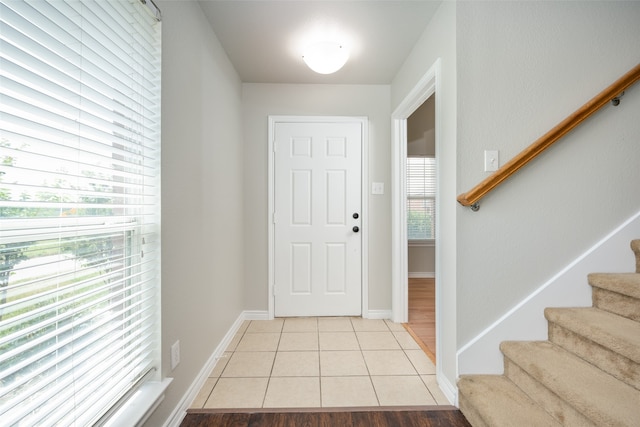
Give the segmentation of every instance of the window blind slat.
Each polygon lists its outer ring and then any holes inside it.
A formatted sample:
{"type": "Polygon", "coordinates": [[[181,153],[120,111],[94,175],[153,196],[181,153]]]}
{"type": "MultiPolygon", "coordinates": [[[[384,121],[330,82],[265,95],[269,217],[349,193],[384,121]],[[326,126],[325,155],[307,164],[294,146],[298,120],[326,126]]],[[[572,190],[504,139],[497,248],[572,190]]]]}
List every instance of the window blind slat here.
{"type": "Polygon", "coordinates": [[[97,140],[78,133],[75,127],[71,129],[60,129],[57,123],[51,121],[36,123],[31,120],[11,114],[3,110],[3,126],[9,134],[21,135],[16,140],[16,147],[5,147],[14,150],[19,150],[23,143],[29,143],[29,139],[44,140],[54,144],[50,147],[51,157],[58,158],[58,153],[52,149],[57,147],[61,148],[68,147],[75,150],[80,154],[93,153],[107,159],[111,158],[116,166],[124,168],[131,167],[131,158],[139,160],[132,163],[140,167],[149,167],[154,165],[152,156],[157,152],[151,147],[147,147],[143,144],[148,142],[154,135],[149,135],[139,138],[138,144],[132,144],[130,140],[117,137],[110,137],[104,140],[97,140]],[[140,151],[136,153],[133,151],[137,146],[140,151]],[[140,162],[151,162],[148,165],[140,162]],[[25,141],[20,140],[22,137],[25,141]]]}
{"type": "MultiPolygon", "coordinates": [[[[6,309],[3,314],[7,320],[3,320],[3,326],[9,327],[21,324],[25,322],[56,311],[64,310],[63,316],[56,313],[54,318],[39,322],[31,327],[3,337],[0,341],[0,345],[11,342],[15,336],[21,337],[27,334],[31,335],[39,329],[45,329],[51,325],[60,325],[67,318],[72,318],[76,310],[65,310],[65,307],[91,295],[98,295],[109,289],[110,291],[106,298],[116,298],[120,293],[113,290],[117,287],[134,279],[138,276],[122,276],[125,267],[101,275],[101,279],[81,279],[87,276],[74,274],[74,283],[70,285],[60,284],[61,276],[54,277],[50,281],[55,288],[51,286],[43,286],[40,281],[40,291],[36,294],[6,304],[6,309]],[[55,297],[57,302],[48,303],[46,307],[40,308],[42,301],[47,301],[55,297]],[[30,310],[21,316],[18,312],[26,307],[38,307],[30,310]],[[73,293],[77,295],[73,298],[67,297],[65,293],[73,293]],[[90,292],[81,293],[82,288],[89,288],[90,292]],[[108,284],[102,285],[104,280],[112,279],[108,284]],[[11,317],[15,314],[16,318],[11,317]]],[[[0,362],[9,356],[12,352],[6,352],[0,356],[0,362]]],[[[94,302],[99,303],[105,300],[104,297],[94,302]]],[[[129,291],[130,287],[124,286],[123,291],[129,291]]],[[[23,349],[17,348],[12,351],[18,352],[23,349]]],[[[126,266],[127,271],[132,266],[126,266]]],[[[31,338],[28,343],[34,343],[31,338]]],[[[13,290],[8,288],[8,292],[13,290]]]]}
{"type": "MultiPolygon", "coordinates": [[[[124,304],[131,303],[135,298],[145,294],[149,289],[138,290],[130,294],[131,301],[127,302],[127,298],[122,298],[123,294],[132,291],[132,286],[124,286],[117,292],[112,292],[105,298],[98,299],[91,304],[78,307],[74,309],[65,311],[36,325],[17,332],[3,339],[2,346],[21,340],[19,346],[3,353],[0,358],[0,364],[18,355],[38,347],[40,343],[64,334],[74,327],[74,316],[93,306],[98,306],[110,300],[110,304],[95,311],[91,317],[85,315],[84,320],[91,321],[99,318],[104,322],[108,322],[112,318],[120,316],[118,312],[113,310],[124,304]],[[56,334],[52,335],[49,331],[51,327],[56,327],[56,334]],[[33,337],[25,340],[21,337],[27,334],[33,337]],[[39,331],[45,332],[38,336],[39,331]]],[[[6,372],[14,372],[22,367],[30,365],[28,361],[23,363],[12,365],[6,372]]],[[[56,305],[57,309],[62,309],[79,300],[65,301],[56,305]]],[[[45,310],[40,310],[27,318],[49,313],[45,310]]],[[[52,350],[57,350],[57,346],[43,350],[43,355],[52,350]]],[[[9,322],[10,326],[17,322],[9,322]]],[[[100,321],[96,327],[102,326],[100,321]]],[[[114,284],[109,286],[115,288],[114,284]]],[[[92,332],[88,330],[84,332],[92,332]]]]}
{"type": "MultiPolygon", "coordinates": [[[[128,74],[122,74],[122,80],[114,80],[107,85],[102,82],[95,80],[85,67],[81,72],[77,65],[66,60],[75,56],[79,58],[78,54],[72,51],[63,43],[58,43],[61,51],[59,58],[67,62],[62,69],[56,69],[50,66],[50,62],[55,62],[56,52],[48,51],[31,39],[17,32],[13,38],[20,44],[7,46],[2,55],[27,66],[22,72],[12,74],[16,80],[25,81],[33,74],[31,80],[39,82],[49,93],[52,87],[55,92],[56,86],[67,94],[63,99],[73,99],[82,97],[86,101],[81,105],[81,110],[87,112],[92,108],[100,110],[104,114],[110,114],[113,118],[112,122],[117,123],[122,121],[121,127],[130,131],[135,129],[141,125],[149,131],[155,124],[155,114],[148,110],[146,106],[155,104],[152,100],[139,98],[136,100],[125,94],[132,92],[129,87],[133,85],[128,74]],[[129,86],[122,86],[120,94],[113,94],[113,87],[123,81],[129,86]],[[37,57],[30,56],[26,51],[39,53],[37,57]],[[137,120],[131,121],[127,116],[133,116],[137,120]],[[121,113],[123,109],[127,109],[126,114],[121,113]],[[46,73],[46,78],[39,75],[46,73]],[[98,89],[93,87],[103,85],[98,89]],[[78,92],[82,86],[82,93],[78,92]],[[110,108],[106,110],[105,105],[110,108]],[[43,79],[46,83],[42,84],[43,79]]],[[[94,68],[99,73],[104,73],[105,63],[94,68]]],[[[9,76],[9,70],[5,70],[4,74],[9,76]]],[[[16,31],[11,28],[5,31],[16,31]]]]}
{"type": "MultiPolygon", "coordinates": [[[[50,352],[56,354],[55,360],[41,367],[40,372],[32,372],[30,377],[23,378],[23,383],[32,382],[37,378],[39,373],[44,372],[49,369],[54,369],[59,373],[73,372],[74,376],[81,377],[89,370],[97,375],[100,371],[95,369],[96,365],[101,366],[105,355],[109,355],[108,351],[117,351],[117,347],[114,348],[112,344],[118,340],[118,336],[125,335],[137,325],[134,323],[118,333],[119,326],[113,324],[112,320],[120,316],[125,310],[112,314],[110,318],[104,319],[95,328],[106,326],[101,338],[97,338],[87,332],[80,336],[68,341],[77,344],[72,347],[59,345],[50,352]],[[81,357],[81,353],[93,345],[92,355],[98,355],[98,357],[81,357]],[[82,359],[77,363],[75,359],[82,359]],[[64,350],[60,353],[58,349],[64,350]]],[[[67,380],[59,381],[63,376],[59,375],[55,377],[46,377],[39,381],[32,384],[37,387],[36,392],[46,389],[51,396],[58,396],[68,384],[67,380]]],[[[149,335],[147,329],[139,328],[138,335],[142,334],[147,340],[149,335]]],[[[46,353],[34,356],[34,360],[46,358],[46,353]]],[[[139,317],[137,312],[131,315],[131,309],[128,317],[133,318],[139,317]]],[[[118,375],[112,372],[109,376],[118,375]]]]}
{"type": "Polygon", "coordinates": [[[436,167],[435,158],[431,157],[408,157],[406,170],[407,178],[407,235],[409,240],[426,240],[435,238],[435,220],[436,172],[436,167]]]}
{"type": "MultiPolygon", "coordinates": [[[[131,76],[139,73],[130,65],[135,64],[136,58],[123,51],[108,38],[104,38],[97,27],[100,26],[100,18],[93,15],[83,2],[60,2],[33,2],[24,7],[22,2],[11,2],[10,6],[18,12],[29,16],[32,21],[16,20],[16,29],[26,32],[37,40],[47,40],[47,48],[55,55],[65,59],[79,69],[81,60],[84,75],[96,76],[88,86],[112,87],[103,91],[126,99],[131,99],[126,94],[130,93],[135,81],[131,76]],[[106,44],[102,44],[93,37],[101,37],[106,44]],[[50,32],[39,31],[39,28],[46,28],[50,32]],[[73,16],[77,19],[68,19],[67,16],[73,16]],[[127,57],[127,62],[120,59],[127,57]]],[[[154,93],[146,87],[140,86],[139,96],[143,95],[150,99],[154,98],[154,93]]],[[[107,8],[117,2],[103,2],[107,8]]],[[[140,32],[132,33],[124,32],[131,36],[137,36],[140,32]]],[[[119,40],[126,46],[132,43],[119,40]]],[[[139,38],[135,41],[145,41],[139,38]]],[[[43,55],[45,59],[50,55],[43,55]]]]}
{"type": "Polygon", "coordinates": [[[0,417],[2,423],[28,425],[45,424],[88,425],[99,418],[138,381],[159,366],[157,346],[159,278],[160,52],[160,25],[138,0],[61,0],[53,2],[16,0],[0,3],[0,155],[0,385],[0,417]]]}

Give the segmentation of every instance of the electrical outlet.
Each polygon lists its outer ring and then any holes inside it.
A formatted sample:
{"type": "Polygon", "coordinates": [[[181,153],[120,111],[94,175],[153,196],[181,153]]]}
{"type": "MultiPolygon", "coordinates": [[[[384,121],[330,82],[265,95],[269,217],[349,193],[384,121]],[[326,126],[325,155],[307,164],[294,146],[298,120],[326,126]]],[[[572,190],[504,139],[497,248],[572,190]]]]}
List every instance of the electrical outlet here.
{"type": "Polygon", "coordinates": [[[180,342],[178,339],[171,347],[171,353],[170,358],[171,370],[174,370],[180,362],[180,342]]]}

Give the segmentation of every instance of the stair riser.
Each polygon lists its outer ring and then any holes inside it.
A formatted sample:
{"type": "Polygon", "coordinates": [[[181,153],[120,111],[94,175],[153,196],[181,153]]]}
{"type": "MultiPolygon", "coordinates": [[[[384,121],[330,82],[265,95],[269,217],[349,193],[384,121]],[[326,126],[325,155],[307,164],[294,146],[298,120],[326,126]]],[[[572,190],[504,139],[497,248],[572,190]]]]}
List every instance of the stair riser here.
{"type": "Polygon", "coordinates": [[[492,427],[487,424],[478,413],[474,405],[470,402],[468,402],[465,395],[461,393],[458,398],[458,405],[460,410],[464,415],[465,417],[473,427],[492,427]]]}
{"type": "Polygon", "coordinates": [[[504,374],[538,404],[543,407],[546,411],[563,425],[570,427],[580,427],[597,426],[594,423],[530,375],[514,362],[505,356],[504,361],[505,370],[504,374]]]}
{"type": "Polygon", "coordinates": [[[549,340],[587,361],[620,380],[639,390],[640,390],[640,365],[629,359],[580,335],[566,329],[554,323],[549,323],[549,340]]]}
{"type": "Polygon", "coordinates": [[[636,321],[640,322],[640,300],[626,295],[624,295],[601,288],[593,287],[592,298],[593,306],[601,309],[627,318],[636,321]]]}
{"type": "Polygon", "coordinates": [[[633,240],[630,245],[633,252],[634,252],[636,261],[636,273],[640,273],[640,239],[636,239],[638,240],[633,240]]]}
{"type": "Polygon", "coordinates": [[[587,279],[593,290],[593,306],[599,310],[582,308],[545,310],[545,316],[548,320],[549,341],[529,342],[508,341],[501,343],[500,348],[504,356],[504,376],[479,375],[462,376],[459,382],[459,407],[474,427],[549,426],[557,423],[568,427],[613,426],[640,426],[640,361],[637,356],[637,325],[617,315],[640,323],[640,238],[630,243],[636,259],[636,273],[590,273],[587,279]]]}

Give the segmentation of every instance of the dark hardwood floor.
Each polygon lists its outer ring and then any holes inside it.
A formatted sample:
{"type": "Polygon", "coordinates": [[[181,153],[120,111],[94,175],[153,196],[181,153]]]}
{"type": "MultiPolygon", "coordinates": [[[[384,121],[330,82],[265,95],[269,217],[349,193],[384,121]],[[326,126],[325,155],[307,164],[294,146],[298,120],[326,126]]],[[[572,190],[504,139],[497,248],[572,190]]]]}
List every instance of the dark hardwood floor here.
{"type": "Polygon", "coordinates": [[[453,409],[421,410],[403,410],[339,412],[281,412],[277,413],[269,412],[245,413],[188,413],[182,422],[181,427],[437,427],[471,427],[469,423],[459,410],[453,409]]]}
{"type": "Polygon", "coordinates": [[[435,329],[435,279],[431,278],[409,278],[408,299],[409,317],[408,322],[405,326],[414,338],[434,363],[436,363],[435,356],[436,352],[435,329]]]}

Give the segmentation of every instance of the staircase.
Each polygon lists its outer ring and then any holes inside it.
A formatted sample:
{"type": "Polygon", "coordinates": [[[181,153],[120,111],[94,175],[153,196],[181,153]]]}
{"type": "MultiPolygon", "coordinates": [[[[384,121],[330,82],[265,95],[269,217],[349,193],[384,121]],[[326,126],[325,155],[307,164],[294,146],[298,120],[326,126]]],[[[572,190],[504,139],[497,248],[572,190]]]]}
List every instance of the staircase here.
{"type": "Polygon", "coordinates": [[[548,341],[532,342],[503,341],[500,348],[504,356],[504,375],[463,375],[458,382],[459,408],[474,427],[529,426],[640,426],[640,240],[633,240],[630,245],[636,256],[636,273],[598,273],[588,275],[588,281],[593,289],[593,306],[585,308],[547,308],[544,313],[549,325],[548,341]]]}

